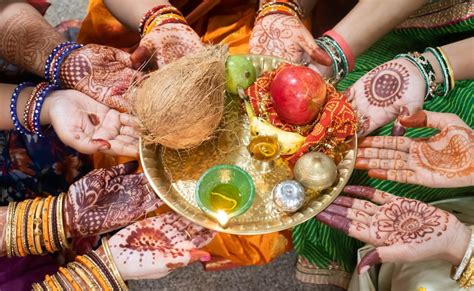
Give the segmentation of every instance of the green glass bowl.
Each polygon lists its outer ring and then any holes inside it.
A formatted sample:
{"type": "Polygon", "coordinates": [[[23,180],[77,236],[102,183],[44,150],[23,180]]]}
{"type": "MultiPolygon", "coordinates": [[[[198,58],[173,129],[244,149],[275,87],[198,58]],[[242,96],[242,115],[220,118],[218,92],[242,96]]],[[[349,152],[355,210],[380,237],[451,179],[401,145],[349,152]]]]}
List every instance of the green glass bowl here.
{"type": "Polygon", "coordinates": [[[209,168],[199,179],[196,186],[195,198],[199,208],[207,214],[215,218],[217,214],[211,207],[211,192],[217,185],[224,184],[229,184],[239,189],[240,195],[240,203],[238,203],[235,209],[230,212],[226,212],[229,219],[244,213],[249,209],[253,202],[255,194],[255,188],[253,180],[249,173],[248,173],[239,167],[232,165],[222,164],[209,168]]]}

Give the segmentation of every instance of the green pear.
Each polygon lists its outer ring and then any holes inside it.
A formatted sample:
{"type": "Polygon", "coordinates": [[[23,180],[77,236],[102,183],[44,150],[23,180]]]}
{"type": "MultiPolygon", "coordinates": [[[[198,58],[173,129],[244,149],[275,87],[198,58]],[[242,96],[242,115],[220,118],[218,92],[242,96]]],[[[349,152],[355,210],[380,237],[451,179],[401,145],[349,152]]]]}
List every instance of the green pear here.
{"type": "Polygon", "coordinates": [[[246,89],[255,82],[256,78],[256,71],[253,65],[252,61],[248,60],[245,56],[229,56],[226,62],[226,90],[230,93],[236,95],[238,94],[238,88],[246,89]]]}

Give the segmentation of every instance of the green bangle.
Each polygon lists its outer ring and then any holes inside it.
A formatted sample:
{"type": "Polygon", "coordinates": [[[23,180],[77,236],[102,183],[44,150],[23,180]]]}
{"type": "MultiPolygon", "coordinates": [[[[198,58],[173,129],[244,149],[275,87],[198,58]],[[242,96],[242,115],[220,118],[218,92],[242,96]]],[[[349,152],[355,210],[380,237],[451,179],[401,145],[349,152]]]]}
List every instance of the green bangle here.
{"type": "Polygon", "coordinates": [[[344,71],[343,61],[338,52],[331,42],[328,37],[320,37],[314,41],[318,44],[318,46],[321,48],[328,54],[332,61],[333,77],[329,78],[328,83],[335,84],[345,77],[347,71],[344,71]]]}
{"type": "Polygon", "coordinates": [[[424,52],[431,52],[434,56],[439,64],[444,78],[443,83],[441,90],[437,90],[437,95],[440,96],[445,97],[452,88],[451,81],[450,70],[449,70],[447,62],[444,57],[441,53],[437,48],[427,47],[424,52]]]}
{"type": "Polygon", "coordinates": [[[423,57],[419,52],[413,52],[415,53],[401,54],[397,55],[394,59],[401,58],[405,58],[416,66],[422,75],[425,82],[425,101],[433,98],[434,97],[437,85],[435,81],[436,80],[434,71],[431,65],[427,59],[423,57]]]}

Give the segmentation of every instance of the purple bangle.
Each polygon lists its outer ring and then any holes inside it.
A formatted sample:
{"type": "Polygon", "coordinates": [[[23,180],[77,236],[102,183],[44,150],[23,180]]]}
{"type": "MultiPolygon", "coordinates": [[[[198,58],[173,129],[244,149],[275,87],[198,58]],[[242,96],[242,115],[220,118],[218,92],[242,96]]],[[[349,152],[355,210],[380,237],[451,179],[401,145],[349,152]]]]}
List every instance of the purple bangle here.
{"type": "Polygon", "coordinates": [[[38,93],[38,97],[36,100],[34,109],[33,122],[34,127],[32,132],[36,134],[40,137],[44,137],[41,131],[40,116],[41,111],[44,101],[49,94],[56,89],[58,88],[52,84],[51,84],[47,86],[46,86],[42,91],[38,93]]]}
{"type": "Polygon", "coordinates": [[[83,45],[75,43],[71,43],[71,45],[64,49],[57,59],[55,63],[53,65],[53,75],[51,80],[50,81],[51,84],[57,88],[61,87],[59,78],[60,68],[65,58],[75,50],[82,47],[83,45]]]}
{"type": "Polygon", "coordinates": [[[11,117],[13,124],[15,130],[22,134],[30,134],[30,133],[20,122],[17,115],[17,103],[18,97],[21,91],[27,87],[32,86],[34,86],[34,84],[30,82],[23,82],[18,85],[13,92],[11,99],[10,107],[10,111],[11,117]]]}
{"type": "Polygon", "coordinates": [[[47,81],[51,81],[50,78],[50,72],[51,64],[58,51],[59,51],[64,47],[72,44],[74,43],[70,41],[66,41],[66,42],[61,43],[55,47],[51,53],[49,55],[45,63],[45,70],[44,72],[45,78],[47,81]]]}

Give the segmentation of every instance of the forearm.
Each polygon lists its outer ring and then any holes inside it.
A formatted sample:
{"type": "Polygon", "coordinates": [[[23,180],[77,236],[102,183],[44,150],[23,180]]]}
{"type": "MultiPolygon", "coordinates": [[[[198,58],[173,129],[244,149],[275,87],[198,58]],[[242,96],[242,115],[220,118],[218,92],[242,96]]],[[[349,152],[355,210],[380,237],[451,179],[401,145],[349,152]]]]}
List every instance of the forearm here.
{"type": "MultiPolygon", "coordinates": [[[[0,115],[0,130],[8,130],[13,129],[13,123],[11,117],[10,111],[10,107],[11,97],[16,86],[17,85],[5,84],[0,84],[0,107],[3,111],[0,115]]],[[[26,104],[34,88],[32,87],[27,87],[21,91],[18,97],[16,107],[18,119],[23,126],[25,126],[23,117],[26,104]]],[[[40,123],[43,125],[50,123],[49,115],[47,114],[49,111],[49,101],[46,99],[40,115],[40,123]]]]}
{"type": "Polygon", "coordinates": [[[110,12],[123,24],[129,28],[135,31],[139,28],[140,21],[147,11],[159,5],[170,5],[169,1],[165,0],[104,0],[103,2],[110,12]]]}
{"type": "MultiPolygon", "coordinates": [[[[441,48],[444,52],[448,60],[451,65],[455,80],[459,80],[474,79],[474,72],[472,68],[474,65],[474,57],[472,54],[474,47],[474,38],[469,38],[460,41],[443,46],[441,48]]],[[[435,56],[430,52],[426,52],[422,54],[430,63],[432,65],[436,78],[436,83],[440,84],[444,82],[444,77],[442,72],[441,67],[435,56]]]]}
{"type": "Polygon", "coordinates": [[[6,60],[40,76],[44,78],[44,67],[46,59],[51,52],[57,45],[65,40],[63,36],[54,30],[54,29],[30,4],[19,2],[8,2],[0,4],[0,55],[6,60]]]}
{"type": "Polygon", "coordinates": [[[425,0],[388,0],[384,1],[372,0],[364,0],[359,2],[348,15],[343,18],[333,29],[345,40],[355,56],[358,56],[375,43],[379,39],[394,28],[425,3],[425,0]]]}
{"type": "MultiPolygon", "coordinates": [[[[295,2],[300,7],[304,15],[304,18],[308,17],[310,15],[318,1],[319,0],[296,0],[292,2],[295,2]]],[[[259,5],[260,7],[265,4],[272,1],[273,0],[260,0],[259,3],[259,5]]]]}

